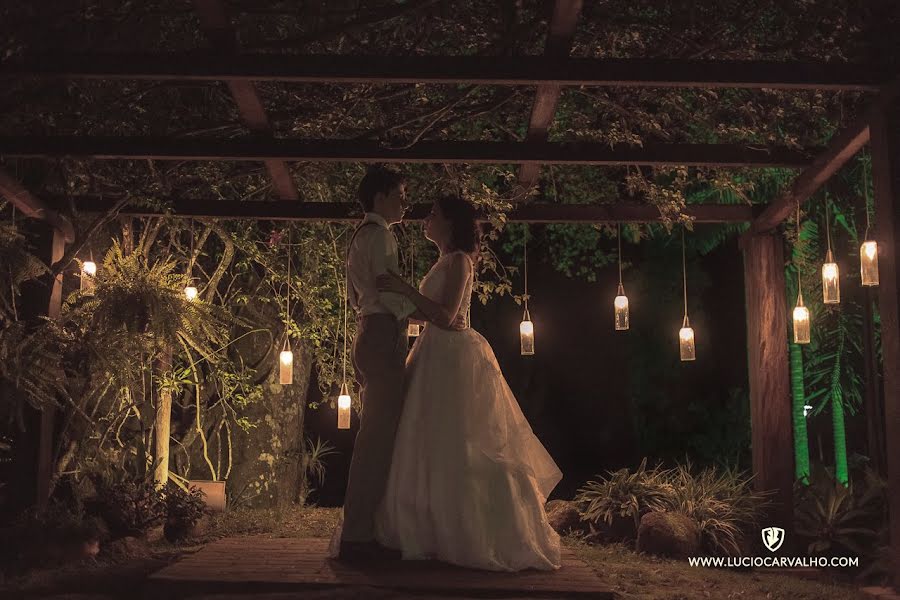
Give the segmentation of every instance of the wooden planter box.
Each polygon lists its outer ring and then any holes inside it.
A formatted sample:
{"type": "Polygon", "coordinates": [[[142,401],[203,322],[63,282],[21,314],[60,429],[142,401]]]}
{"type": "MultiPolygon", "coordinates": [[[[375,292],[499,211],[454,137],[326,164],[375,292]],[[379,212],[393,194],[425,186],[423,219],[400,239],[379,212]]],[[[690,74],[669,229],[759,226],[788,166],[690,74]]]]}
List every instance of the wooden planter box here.
{"type": "Polygon", "coordinates": [[[188,487],[196,487],[203,493],[207,508],[214,512],[224,512],[226,507],[225,481],[193,480],[189,480],[188,487]]]}

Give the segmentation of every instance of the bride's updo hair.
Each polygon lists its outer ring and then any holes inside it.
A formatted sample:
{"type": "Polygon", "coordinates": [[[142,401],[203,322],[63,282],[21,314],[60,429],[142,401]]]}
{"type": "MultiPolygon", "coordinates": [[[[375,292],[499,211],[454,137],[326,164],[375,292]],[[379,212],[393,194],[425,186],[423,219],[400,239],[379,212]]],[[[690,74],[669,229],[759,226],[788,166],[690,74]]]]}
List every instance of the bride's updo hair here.
{"type": "Polygon", "coordinates": [[[457,196],[448,195],[439,198],[437,202],[443,215],[451,224],[451,235],[450,244],[453,250],[463,251],[475,257],[479,248],[479,230],[477,224],[477,211],[471,203],[457,196]]]}

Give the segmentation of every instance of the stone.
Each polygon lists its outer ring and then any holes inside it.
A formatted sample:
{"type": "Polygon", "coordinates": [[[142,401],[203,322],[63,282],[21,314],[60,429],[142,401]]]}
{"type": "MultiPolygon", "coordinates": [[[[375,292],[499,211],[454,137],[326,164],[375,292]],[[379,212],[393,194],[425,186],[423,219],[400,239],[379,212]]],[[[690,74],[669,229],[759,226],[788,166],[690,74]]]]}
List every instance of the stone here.
{"type": "Polygon", "coordinates": [[[641,519],[638,531],[637,544],[637,550],[651,555],[683,559],[698,554],[700,543],[699,527],[693,520],[686,516],[678,513],[664,512],[651,512],[644,515],[641,519]]]}
{"type": "Polygon", "coordinates": [[[589,526],[587,522],[583,521],[581,514],[575,502],[563,500],[554,500],[547,503],[545,507],[549,523],[558,533],[563,534],[588,531],[589,526]]]}

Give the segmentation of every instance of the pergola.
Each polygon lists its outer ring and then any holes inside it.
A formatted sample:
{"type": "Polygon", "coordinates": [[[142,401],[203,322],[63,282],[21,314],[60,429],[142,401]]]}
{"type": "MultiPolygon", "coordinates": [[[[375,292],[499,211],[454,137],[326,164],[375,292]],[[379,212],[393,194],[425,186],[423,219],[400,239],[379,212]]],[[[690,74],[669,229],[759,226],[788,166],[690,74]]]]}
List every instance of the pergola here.
{"type": "MultiPolygon", "coordinates": [[[[775,491],[774,524],[791,531],[794,475],[785,288],[782,239],[774,230],[867,144],[872,154],[880,270],[879,302],[882,330],[890,534],[896,577],[900,585],[900,327],[898,323],[900,215],[900,109],[896,76],[865,65],[677,60],[615,60],[567,57],[582,5],[581,0],[555,0],[544,56],[485,59],[477,57],[268,56],[239,54],[234,32],[220,0],[193,0],[204,31],[215,53],[180,55],[141,55],[32,57],[0,65],[0,77],[30,77],[225,81],[252,136],[228,140],[107,137],[0,137],[0,155],[15,157],[88,157],[99,159],[257,161],[264,162],[277,199],[266,201],[173,201],[170,213],[178,216],[278,220],[345,221],[359,218],[355,205],[301,201],[286,164],[297,161],[519,164],[518,183],[524,191],[535,185],[542,164],[792,167],[803,169],[792,185],[760,210],[746,205],[689,205],[684,212],[698,222],[747,222],[750,228],[741,239],[746,300],[753,467],[757,488],[775,491]],[[833,137],[826,148],[801,150],[729,145],[663,144],[628,147],[546,141],[561,90],[566,86],[726,87],[865,91],[873,94],[868,107],[854,123],[833,137]],[[423,141],[401,149],[374,142],[274,138],[253,82],[270,80],[291,82],[450,83],[535,87],[535,96],[524,142],[423,141]]],[[[511,222],[652,222],[662,218],[654,206],[636,204],[592,205],[519,204],[508,214],[511,222]]],[[[28,216],[45,219],[54,229],[53,260],[58,261],[74,235],[71,225],[54,208],[53,199],[40,200],[6,174],[0,174],[0,193],[28,216]]],[[[43,416],[38,497],[47,497],[53,413],[46,409],[43,416]]],[[[105,212],[121,199],[84,197],[69,199],[83,212],[105,212]]],[[[53,289],[48,315],[59,314],[62,281],[59,275],[53,289]]],[[[153,210],[123,206],[120,214],[149,215],[153,210]]],[[[409,218],[422,219],[428,207],[416,206],[409,218]]]]}

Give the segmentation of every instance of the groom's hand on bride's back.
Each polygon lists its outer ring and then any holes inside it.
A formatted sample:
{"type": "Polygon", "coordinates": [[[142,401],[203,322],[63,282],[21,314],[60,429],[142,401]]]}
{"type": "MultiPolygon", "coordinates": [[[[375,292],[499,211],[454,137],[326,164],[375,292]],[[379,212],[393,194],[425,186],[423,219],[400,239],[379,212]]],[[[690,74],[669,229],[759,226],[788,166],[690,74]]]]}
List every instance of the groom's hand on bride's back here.
{"type": "Polygon", "coordinates": [[[458,314],[454,320],[451,324],[449,328],[451,330],[458,331],[462,330],[466,328],[466,319],[464,314],[458,314]]]}

